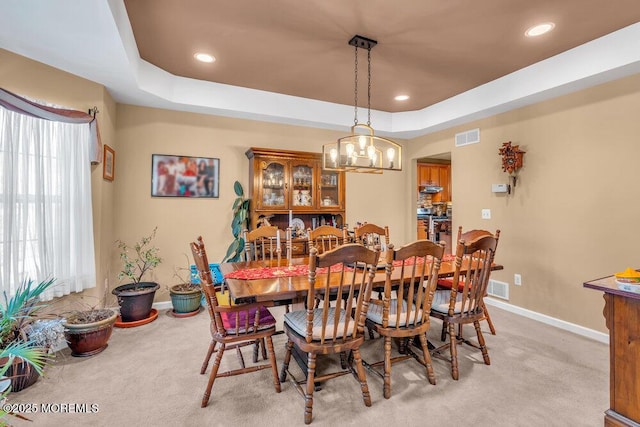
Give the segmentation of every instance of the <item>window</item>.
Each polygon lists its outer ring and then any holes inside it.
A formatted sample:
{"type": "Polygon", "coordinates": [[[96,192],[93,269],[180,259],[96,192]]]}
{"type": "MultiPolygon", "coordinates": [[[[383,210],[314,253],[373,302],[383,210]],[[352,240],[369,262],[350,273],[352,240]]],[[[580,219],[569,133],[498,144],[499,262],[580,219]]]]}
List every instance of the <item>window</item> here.
{"type": "Polygon", "coordinates": [[[17,287],[24,279],[29,278],[37,282],[52,278],[56,278],[56,284],[43,298],[49,299],[95,286],[95,269],[91,195],[90,145],[91,140],[89,126],[85,124],[72,124],[35,118],[0,107],[0,289],[12,295],[17,287]]]}

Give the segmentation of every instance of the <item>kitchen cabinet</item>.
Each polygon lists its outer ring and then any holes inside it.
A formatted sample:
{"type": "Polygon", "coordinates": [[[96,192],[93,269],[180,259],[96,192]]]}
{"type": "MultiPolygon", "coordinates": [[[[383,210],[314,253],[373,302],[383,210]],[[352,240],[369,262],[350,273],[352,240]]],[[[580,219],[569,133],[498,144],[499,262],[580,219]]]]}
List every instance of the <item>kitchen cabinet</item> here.
{"type": "Polygon", "coordinates": [[[444,202],[451,201],[451,178],[450,174],[451,168],[450,164],[418,163],[418,188],[422,186],[431,185],[442,187],[442,191],[431,195],[432,202],[444,202]]]}
{"type": "Polygon", "coordinates": [[[271,223],[282,228],[287,228],[289,211],[305,223],[305,228],[312,228],[312,218],[316,217],[318,226],[322,220],[328,223],[335,221],[339,227],[344,222],[345,208],[345,172],[323,170],[321,153],[315,153],[268,149],[253,147],[245,153],[250,161],[249,193],[251,198],[250,212],[252,229],[257,227],[258,219],[262,216],[272,218],[271,223]]]}

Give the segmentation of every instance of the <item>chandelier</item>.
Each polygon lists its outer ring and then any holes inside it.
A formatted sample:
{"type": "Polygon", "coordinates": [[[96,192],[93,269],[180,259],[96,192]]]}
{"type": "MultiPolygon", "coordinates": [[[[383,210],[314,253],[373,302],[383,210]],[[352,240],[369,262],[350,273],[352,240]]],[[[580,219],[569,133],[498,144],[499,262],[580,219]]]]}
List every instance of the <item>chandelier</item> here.
{"type": "Polygon", "coordinates": [[[394,141],[374,134],[374,130],[371,126],[371,110],[370,106],[371,94],[371,50],[378,42],[356,34],[348,43],[355,48],[354,124],[351,128],[351,135],[340,138],[335,142],[323,145],[323,169],[365,173],[381,173],[386,170],[393,170],[398,171],[402,170],[402,147],[394,141]],[[358,118],[358,48],[366,49],[368,70],[367,77],[367,124],[359,123],[358,118]]]}

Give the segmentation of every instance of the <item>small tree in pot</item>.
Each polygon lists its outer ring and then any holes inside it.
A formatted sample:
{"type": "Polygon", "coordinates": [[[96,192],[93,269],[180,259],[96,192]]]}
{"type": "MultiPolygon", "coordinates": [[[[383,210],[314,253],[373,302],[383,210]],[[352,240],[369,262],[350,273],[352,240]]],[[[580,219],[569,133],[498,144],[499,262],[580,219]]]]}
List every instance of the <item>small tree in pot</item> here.
{"type": "Polygon", "coordinates": [[[117,277],[121,280],[128,278],[130,283],[118,286],[111,292],[117,297],[120,308],[120,312],[122,323],[141,321],[150,318],[151,308],[155,294],[160,285],[154,282],[143,282],[142,278],[160,264],[162,260],[158,255],[158,248],[152,245],[152,241],[157,231],[157,226],[150,235],[142,238],[132,246],[120,240],[116,240],[120,251],[120,259],[123,266],[117,277]],[[130,251],[134,251],[135,255],[131,255],[130,251]]]}
{"type": "Polygon", "coordinates": [[[199,313],[202,295],[200,286],[193,283],[192,274],[187,255],[185,254],[187,262],[186,267],[178,267],[174,268],[174,276],[179,280],[178,284],[174,285],[169,288],[173,309],[173,315],[176,317],[188,317],[199,313]]]}

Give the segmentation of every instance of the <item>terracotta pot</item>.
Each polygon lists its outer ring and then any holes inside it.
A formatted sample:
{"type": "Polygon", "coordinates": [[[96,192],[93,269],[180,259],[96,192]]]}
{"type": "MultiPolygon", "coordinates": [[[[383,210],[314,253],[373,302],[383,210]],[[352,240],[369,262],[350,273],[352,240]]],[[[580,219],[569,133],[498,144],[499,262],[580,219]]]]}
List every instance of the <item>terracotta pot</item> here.
{"type": "Polygon", "coordinates": [[[107,343],[110,337],[117,318],[117,314],[114,310],[109,310],[111,314],[109,318],[95,322],[78,324],[66,322],[64,332],[67,343],[72,352],[72,356],[81,357],[91,356],[100,353],[107,347],[107,343]]]}
{"type": "MultiPolygon", "coordinates": [[[[34,384],[38,379],[40,375],[38,373],[32,366],[23,360],[16,357],[3,376],[10,378],[12,392],[18,392],[34,384]]],[[[0,365],[4,365],[8,360],[8,358],[2,358],[0,361],[0,365]]]]}
{"type": "Polygon", "coordinates": [[[140,282],[136,284],[132,283],[119,286],[114,289],[112,293],[117,296],[118,302],[120,306],[120,314],[122,322],[131,322],[146,319],[150,314],[155,294],[160,285],[154,282],[140,282]]]}
{"type": "Polygon", "coordinates": [[[170,288],[170,295],[174,309],[174,312],[179,314],[184,313],[191,313],[196,311],[200,308],[201,298],[201,290],[198,288],[193,288],[186,290],[180,290],[179,288],[184,285],[176,285],[170,288]]]}

